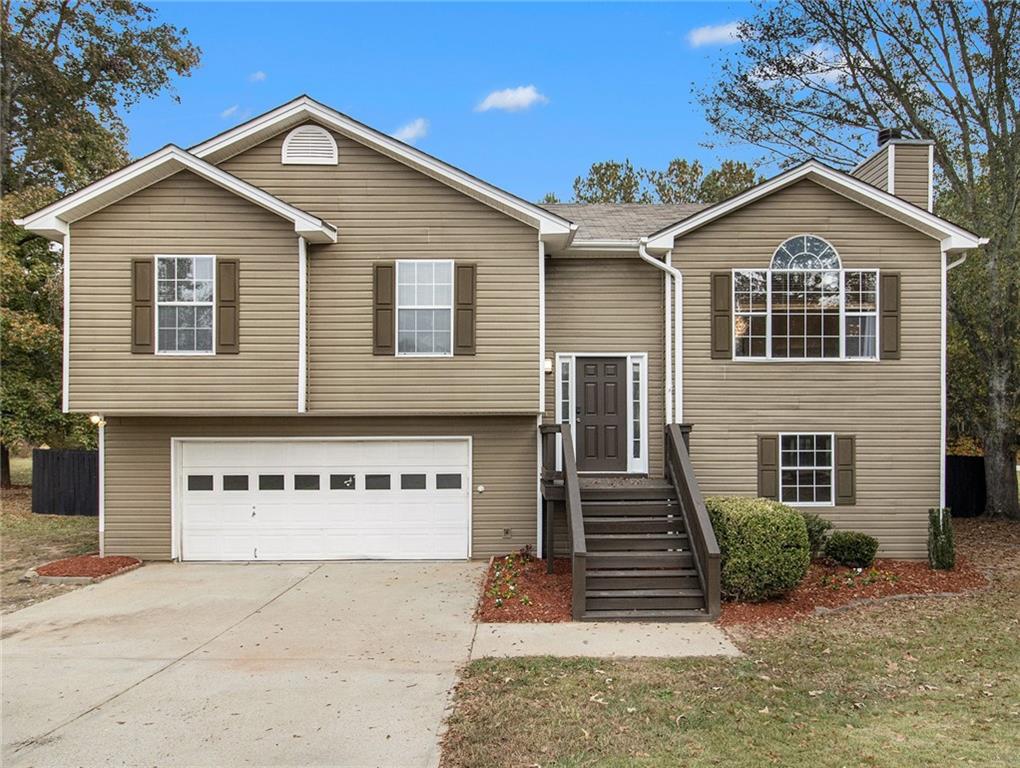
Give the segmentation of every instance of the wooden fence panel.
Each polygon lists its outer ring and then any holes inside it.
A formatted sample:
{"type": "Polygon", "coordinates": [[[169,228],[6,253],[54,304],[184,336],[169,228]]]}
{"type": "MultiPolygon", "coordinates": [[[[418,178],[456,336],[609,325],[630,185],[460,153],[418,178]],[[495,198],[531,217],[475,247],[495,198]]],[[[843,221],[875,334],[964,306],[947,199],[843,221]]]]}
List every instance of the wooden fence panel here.
{"type": "Polygon", "coordinates": [[[97,516],[99,496],[98,451],[70,449],[63,450],[45,449],[34,449],[32,469],[32,512],[40,514],[78,515],[97,516]]]}

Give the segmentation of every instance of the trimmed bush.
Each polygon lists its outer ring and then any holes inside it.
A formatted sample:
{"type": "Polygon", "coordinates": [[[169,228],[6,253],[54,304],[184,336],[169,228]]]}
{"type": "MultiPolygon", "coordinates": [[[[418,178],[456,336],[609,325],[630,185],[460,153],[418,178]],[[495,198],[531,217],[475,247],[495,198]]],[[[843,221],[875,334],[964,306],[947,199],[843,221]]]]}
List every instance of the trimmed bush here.
{"type": "Polygon", "coordinates": [[[810,552],[812,559],[817,558],[821,553],[824,547],[825,542],[829,532],[833,526],[830,521],[816,514],[807,512],[802,512],[803,517],[806,525],[809,542],[810,552]]]}
{"type": "Polygon", "coordinates": [[[828,538],[824,546],[824,553],[826,557],[841,565],[852,567],[864,568],[872,565],[876,556],[879,544],[875,538],[858,531],[835,531],[828,538]]]}
{"type": "Polygon", "coordinates": [[[930,568],[940,570],[951,570],[955,564],[955,544],[951,516],[949,510],[930,509],[929,514],[928,553],[930,568]]]}
{"type": "Polygon", "coordinates": [[[792,508],[773,500],[736,497],[711,497],[706,499],[706,504],[721,551],[721,578],[723,594],[728,598],[756,602],[780,596],[790,591],[803,579],[811,562],[807,530],[803,516],[792,508]]]}

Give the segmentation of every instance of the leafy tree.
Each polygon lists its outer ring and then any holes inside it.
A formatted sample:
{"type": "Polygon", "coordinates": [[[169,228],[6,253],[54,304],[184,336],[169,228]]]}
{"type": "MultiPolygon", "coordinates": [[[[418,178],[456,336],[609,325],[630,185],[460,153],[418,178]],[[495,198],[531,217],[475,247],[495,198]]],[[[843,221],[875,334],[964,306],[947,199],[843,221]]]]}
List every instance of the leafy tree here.
{"type": "Polygon", "coordinates": [[[635,170],[628,160],[621,163],[610,161],[593,164],[586,177],[576,179],[574,183],[575,199],[579,202],[628,203],[715,203],[741,192],[762,180],[749,165],[739,161],[724,161],[719,167],[706,174],[700,161],[691,162],[677,157],[663,170],[641,168],[635,170]]]}
{"type": "Polygon", "coordinates": [[[642,203],[651,202],[651,194],[642,185],[641,173],[634,168],[630,161],[625,159],[622,163],[614,161],[597,162],[591,166],[586,177],[577,177],[573,184],[575,201],[584,203],[642,203]]]}
{"type": "Polygon", "coordinates": [[[950,311],[953,337],[950,381],[960,383],[957,374],[968,370],[978,379],[955,388],[953,405],[967,412],[952,419],[973,426],[985,449],[988,513],[1020,518],[1014,463],[1020,437],[1020,135],[1020,4],[1003,0],[980,0],[968,4],[933,0],[756,0],[754,13],[740,25],[738,47],[722,61],[719,78],[699,94],[711,124],[722,133],[766,149],[790,161],[811,154],[838,167],[850,168],[868,154],[876,126],[900,126],[913,136],[933,139],[939,192],[938,211],[989,239],[989,244],[950,274],[950,311]]]}
{"type": "Polygon", "coordinates": [[[544,196],[539,202],[540,205],[551,204],[557,204],[561,202],[554,192],[547,192],[544,196]]]}
{"type": "Polygon", "coordinates": [[[13,225],[13,220],[108,173],[126,162],[126,129],[119,112],[140,100],[169,90],[173,76],[186,75],[198,62],[199,50],[186,40],[187,30],[156,22],[154,9],[130,0],[37,0],[33,2],[2,1],[0,79],[0,190],[4,197],[0,228],[2,279],[0,321],[0,407],[0,485],[10,486],[9,447],[16,443],[82,444],[95,439],[83,416],[61,413],[62,305],[61,257],[47,241],[13,225]]]}

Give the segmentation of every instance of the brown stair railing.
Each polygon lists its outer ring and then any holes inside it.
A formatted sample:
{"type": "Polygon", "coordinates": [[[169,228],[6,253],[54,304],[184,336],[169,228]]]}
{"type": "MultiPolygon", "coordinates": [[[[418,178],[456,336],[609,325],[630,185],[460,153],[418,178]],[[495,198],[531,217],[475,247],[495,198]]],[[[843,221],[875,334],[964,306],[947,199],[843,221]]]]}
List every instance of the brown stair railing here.
{"type": "Polygon", "coordinates": [[[715,619],[720,615],[721,605],[720,551],[709,516],[692,467],[685,435],[691,431],[688,425],[670,424],[666,428],[666,463],[667,477],[673,483],[688,535],[706,604],[706,608],[710,618],[715,619]]]}
{"type": "MultiPolygon", "coordinates": [[[[543,480],[562,479],[564,504],[568,538],[570,545],[572,584],[572,618],[580,621],[585,611],[586,575],[586,546],[580,489],[570,425],[541,425],[540,436],[542,442],[543,480]],[[561,439],[560,463],[561,469],[557,471],[555,465],[555,439],[558,434],[561,439]]],[[[554,556],[552,536],[552,515],[549,509],[547,516],[546,552],[548,568],[551,573],[554,556]]]]}

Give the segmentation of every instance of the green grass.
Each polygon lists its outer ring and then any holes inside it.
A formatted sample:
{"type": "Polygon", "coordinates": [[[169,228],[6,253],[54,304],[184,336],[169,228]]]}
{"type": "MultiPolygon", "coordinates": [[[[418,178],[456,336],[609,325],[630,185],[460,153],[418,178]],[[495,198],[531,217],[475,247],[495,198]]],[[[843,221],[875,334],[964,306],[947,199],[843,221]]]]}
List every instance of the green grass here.
{"type": "Polygon", "coordinates": [[[936,765],[1016,766],[1020,747],[1020,585],[1016,579],[970,597],[897,602],[805,622],[783,634],[744,643],[744,658],[622,661],[541,658],[475,661],[467,668],[450,722],[442,764],[448,768],[472,766],[722,766],[744,768],[772,765],[819,768],[857,766],[908,768],[936,765]]]}
{"type": "Polygon", "coordinates": [[[22,458],[10,457],[11,480],[13,485],[31,485],[32,475],[32,461],[31,457],[26,457],[22,458]]]}

